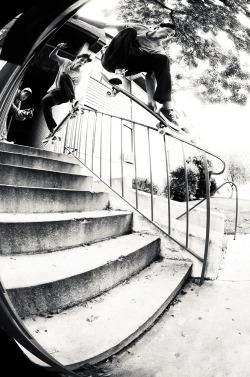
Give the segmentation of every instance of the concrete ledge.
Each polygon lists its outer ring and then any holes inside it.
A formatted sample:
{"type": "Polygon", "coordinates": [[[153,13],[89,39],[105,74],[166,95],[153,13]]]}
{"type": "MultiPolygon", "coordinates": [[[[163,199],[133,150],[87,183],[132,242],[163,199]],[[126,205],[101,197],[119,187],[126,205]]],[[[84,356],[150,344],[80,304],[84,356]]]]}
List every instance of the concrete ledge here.
{"type": "MultiPolygon", "coordinates": [[[[213,280],[217,279],[219,271],[223,256],[223,252],[224,236],[219,232],[214,231],[210,229],[209,245],[208,252],[208,256],[205,275],[205,278],[213,279],[213,280]]],[[[197,226],[192,225],[189,229],[188,242],[188,248],[193,251],[202,258],[204,258],[205,246],[205,229],[197,226]]],[[[177,220],[172,223],[171,234],[172,237],[186,245],[186,224],[177,220]]],[[[193,262],[192,275],[194,277],[200,277],[202,270],[202,263],[190,254],[189,259],[193,262]]],[[[171,258],[172,254],[167,251],[162,253],[163,255],[171,258]]],[[[182,254],[184,258],[184,253],[182,253],[182,254]]]]}
{"type": "MultiPolygon", "coordinates": [[[[155,195],[154,195],[154,209],[155,214],[162,223],[163,221],[167,226],[168,200],[169,199],[155,195]],[[165,221],[163,220],[163,214],[165,214],[165,221]]],[[[195,226],[205,228],[206,224],[206,210],[198,206],[196,208],[189,212],[189,223],[195,226]]],[[[215,231],[224,234],[224,215],[217,212],[211,211],[210,216],[210,229],[215,231]]],[[[186,204],[172,200],[170,200],[170,205],[171,217],[174,221],[181,215],[186,212],[186,204]]],[[[150,207],[151,195],[142,191],[138,191],[138,200],[141,211],[146,210],[150,207]]],[[[129,189],[127,192],[127,197],[133,204],[135,201],[135,190],[129,189]]],[[[185,216],[178,221],[186,222],[185,216]]],[[[193,206],[192,201],[188,203],[190,208],[193,206]]]]}

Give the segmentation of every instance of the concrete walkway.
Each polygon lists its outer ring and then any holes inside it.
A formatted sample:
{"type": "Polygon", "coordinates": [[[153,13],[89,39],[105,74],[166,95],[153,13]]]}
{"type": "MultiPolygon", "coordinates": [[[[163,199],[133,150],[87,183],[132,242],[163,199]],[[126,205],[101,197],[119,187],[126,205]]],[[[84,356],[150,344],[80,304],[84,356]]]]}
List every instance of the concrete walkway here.
{"type": "Polygon", "coordinates": [[[233,236],[229,236],[228,250],[223,267],[216,281],[206,281],[202,287],[190,282],[185,287],[175,300],[173,304],[161,317],[149,331],[128,348],[100,366],[106,375],[117,377],[250,377],[250,243],[250,235],[237,235],[237,239],[233,241],[233,236]]]}

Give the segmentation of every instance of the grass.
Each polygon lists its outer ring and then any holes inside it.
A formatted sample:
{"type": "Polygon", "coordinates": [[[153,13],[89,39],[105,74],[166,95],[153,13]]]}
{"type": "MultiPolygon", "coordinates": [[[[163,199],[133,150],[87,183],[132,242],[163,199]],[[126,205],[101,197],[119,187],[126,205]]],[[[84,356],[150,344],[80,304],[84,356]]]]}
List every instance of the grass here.
{"type": "MultiPolygon", "coordinates": [[[[225,215],[225,234],[234,234],[235,226],[236,202],[235,198],[211,197],[211,211],[217,211],[225,215]]],[[[238,213],[237,230],[237,234],[250,234],[250,200],[242,199],[238,199],[238,213]]],[[[204,208],[206,206],[206,202],[204,202],[199,206],[204,208]]],[[[195,204],[199,201],[192,201],[191,204],[195,204]]]]}

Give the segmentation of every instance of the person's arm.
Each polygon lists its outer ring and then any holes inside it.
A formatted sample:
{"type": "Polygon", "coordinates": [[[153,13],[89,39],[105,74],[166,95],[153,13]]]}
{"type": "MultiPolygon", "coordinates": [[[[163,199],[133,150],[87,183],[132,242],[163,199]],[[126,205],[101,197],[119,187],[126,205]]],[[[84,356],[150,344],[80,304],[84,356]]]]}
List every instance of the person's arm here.
{"type": "Polygon", "coordinates": [[[26,119],[26,115],[21,109],[20,111],[20,107],[18,107],[13,103],[12,102],[11,108],[12,109],[10,109],[15,119],[19,121],[23,121],[26,119]]]}
{"type": "Polygon", "coordinates": [[[115,22],[111,23],[106,23],[102,21],[85,17],[81,15],[77,15],[77,17],[78,19],[91,25],[101,29],[110,28],[118,29],[119,31],[123,29],[124,27],[124,22],[120,21],[115,22]]]}
{"type": "Polygon", "coordinates": [[[65,43],[60,43],[55,47],[54,51],[53,49],[49,55],[49,59],[50,58],[55,61],[59,63],[57,64],[62,64],[64,62],[64,58],[63,58],[59,56],[58,55],[58,51],[61,49],[65,48],[68,45],[65,43]]]}

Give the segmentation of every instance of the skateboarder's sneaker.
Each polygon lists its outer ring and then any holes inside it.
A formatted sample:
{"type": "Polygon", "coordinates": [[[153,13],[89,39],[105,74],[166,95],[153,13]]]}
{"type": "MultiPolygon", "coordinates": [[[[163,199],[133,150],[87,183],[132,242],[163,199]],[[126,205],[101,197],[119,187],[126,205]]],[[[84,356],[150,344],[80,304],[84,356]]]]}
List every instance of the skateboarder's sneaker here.
{"type": "Polygon", "coordinates": [[[5,143],[14,144],[14,141],[9,141],[5,138],[1,138],[3,139],[0,139],[0,142],[5,143]]]}
{"type": "Polygon", "coordinates": [[[123,84],[125,76],[125,69],[119,68],[115,70],[115,73],[113,77],[109,79],[109,81],[110,83],[115,85],[119,85],[123,84]]]}
{"type": "Polygon", "coordinates": [[[167,109],[161,108],[159,112],[159,114],[166,122],[170,122],[175,129],[180,130],[180,127],[177,120],[177,117],[173,109],[167,109]]]}

